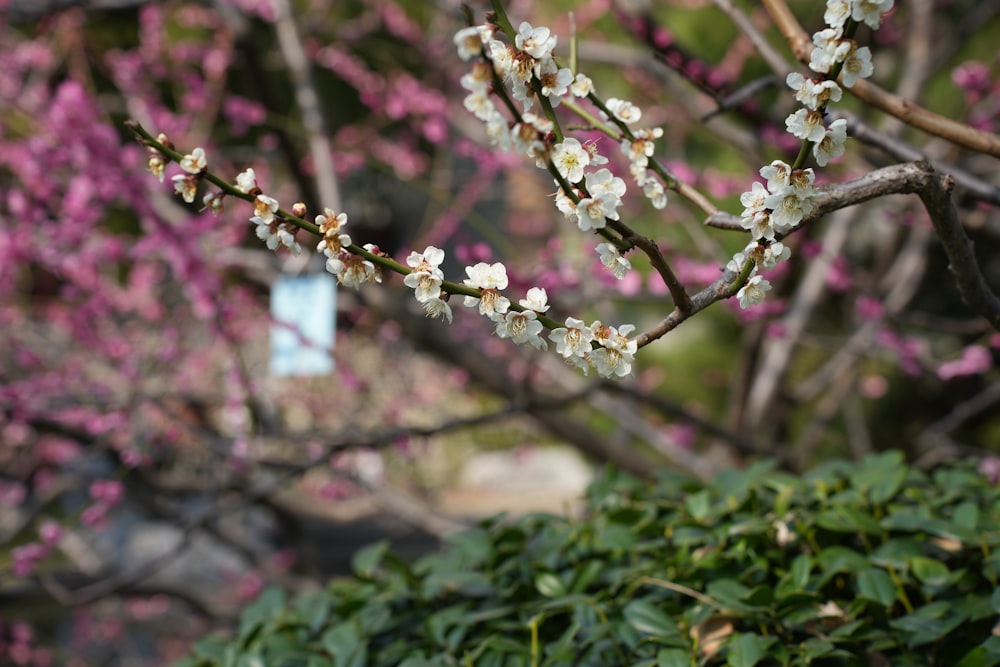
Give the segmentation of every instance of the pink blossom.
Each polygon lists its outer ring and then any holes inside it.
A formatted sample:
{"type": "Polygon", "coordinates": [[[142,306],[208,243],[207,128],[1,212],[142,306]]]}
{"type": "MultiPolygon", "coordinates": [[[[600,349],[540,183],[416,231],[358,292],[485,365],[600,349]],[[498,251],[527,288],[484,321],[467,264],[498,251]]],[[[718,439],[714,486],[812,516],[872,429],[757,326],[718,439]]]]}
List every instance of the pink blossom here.
{"type": "Polygon", "coordinates": [[[957,377],[984,373],[992,367],[992,356],[988,348],[980,345],[972,345],[965,347],[959,359],[943,363],[937,368],[937,376],[944,381],[957,377]]]}

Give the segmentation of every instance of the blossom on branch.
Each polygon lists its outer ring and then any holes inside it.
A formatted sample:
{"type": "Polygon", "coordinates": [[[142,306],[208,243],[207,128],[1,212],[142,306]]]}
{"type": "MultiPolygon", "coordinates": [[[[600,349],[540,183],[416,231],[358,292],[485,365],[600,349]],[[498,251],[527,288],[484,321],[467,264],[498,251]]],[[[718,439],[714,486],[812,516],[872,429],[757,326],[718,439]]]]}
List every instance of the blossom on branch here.
{"type": "Polygon", "coordinates": [[[205,171],[207,167],[207,160],[204,148],[196,147],[191,153],[183,156],[178,165],[187,173],[197,175],[205,171]]]}
{"type": "Polygon", "coordinates": [[[549,339],[556,344],[556,352],[568,359],[572,357],[583,357],[591,351],[590,343],[594,338],[594,334],[590,327],[586,326],[583,321],[572,317],[567,317],[565,321],[565,327],[560,327],[552,330],[549,335],[549,339]]]}
{"type": "Polygon", "coordinates": [[[465,296],[463,305],[470,307],[478,305],[480,314],[492,318],[505,315],[510,306],[510,301],[499,292],[508,286],[508,279],[505,266],[501,263],[488,264],[483,261],[465,269],[469,277],[464,281],[465,285],[481,290],[481,297],[465,296]]]}

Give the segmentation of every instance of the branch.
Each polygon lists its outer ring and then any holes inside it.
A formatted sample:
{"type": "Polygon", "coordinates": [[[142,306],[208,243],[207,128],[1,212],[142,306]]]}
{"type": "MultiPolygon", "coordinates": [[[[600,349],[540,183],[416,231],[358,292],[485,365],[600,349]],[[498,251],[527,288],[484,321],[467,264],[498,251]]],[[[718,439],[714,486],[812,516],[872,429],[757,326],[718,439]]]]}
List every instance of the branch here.
{"type": "Polygon", "coordinates": [[[934,174],[927,165],[928,175],[926,186],[917,192],[930,217],[931,221],[949,259],[949,268],[955,277],[959,291],[967,305],[984,318],[1000,332],[1000,299],[990,290],[979,268],[971,242],[965,233],[949,195],[955,181],[951,177],[934,174]]]}
{"type": "MultiPolygon", "coordinates": [[[[979,130],[932,112],[911,101],[893,94],[866,80],[860,79],[846,90],[863,102],[895,117],[907,124],[966,148],[1000,158],[1000,136],[979,130]]],[[[813,46],[810,38],[783,0],[763,0],[764,5],[777,26],[788,42],[797,60],[803,63],[809,63],[813,46]]]]}

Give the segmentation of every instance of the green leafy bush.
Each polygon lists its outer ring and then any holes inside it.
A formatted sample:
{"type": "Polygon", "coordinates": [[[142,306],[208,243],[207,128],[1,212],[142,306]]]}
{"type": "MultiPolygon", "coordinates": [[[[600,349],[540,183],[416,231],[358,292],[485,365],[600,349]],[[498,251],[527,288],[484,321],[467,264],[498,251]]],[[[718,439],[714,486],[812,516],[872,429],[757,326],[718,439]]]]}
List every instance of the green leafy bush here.
{"type": "Polygon", "coordinates": [[[1000,664],[1000,637],[993,633],[1000,614],[1000,493],[969,465],[955,464],[927,473],[908,467],[899,453],[890,451],[856,463],[834,461],[800,477],[781,472],[769,461],[723,474],[710,485],[667,473],[653,485],[610,473],[591,487],[584,520],[536,514],[511,521],[498,518],[451,538],[445,550],[408,566],[379,543],[357,554],[354,579],[332,582],[326,590],[288,602],[274,589],[245,611],[235,639],[205,638],[183,665],[351,666],[546,666],[550,665],[679,667],[697,665],[939,665],[977,667],[1000,664]]]}

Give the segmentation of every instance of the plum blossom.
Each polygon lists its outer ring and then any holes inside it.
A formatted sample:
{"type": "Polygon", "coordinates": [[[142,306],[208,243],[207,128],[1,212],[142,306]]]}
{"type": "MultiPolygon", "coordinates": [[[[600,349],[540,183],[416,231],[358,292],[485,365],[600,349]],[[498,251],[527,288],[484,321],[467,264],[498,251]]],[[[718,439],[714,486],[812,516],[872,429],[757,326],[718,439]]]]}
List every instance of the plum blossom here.
{"type": "Polygon", "coordinates": [[[543,313],[549,310],[550,306],[547,303],[547,291],[543,288],[537,287],[533,287],[528,290],[525,298],[518,301],[519,305],[524,308],[532,310],[538,313],[543,313]]]}
{"type": "Polygon", "coordinates": [[[183,156],[179,163],[180,168],[190,174],[196,175],[205,171],[207,167],[207,160],[205,152],[201,147],[196,147],[191,153],[183,156]]]}
{"type": "Polygon", "coordinates": [[[649,178],[643,185],[643,192],[645,197],[650,200],[653,207],[658,210],[665,208],[668,202],[666,192],[660,181],[654,178],[649,178]]]}
{"type": "Polygon", "coordinates": [[[534,58],[541,59],[550,57],[552,52],[556,45],[557,39],[547,27],[533,27],[527,22],[522,22],[518,29],[518,33],[515,38],[515,47],[527,53],[534,58]]]}
{"type": "Polygon", "coordinates": [[[535,68],[535,72],[540,82],[542,95],[548,97],[554,107],[559,105],[561,96],[567,94],[568,88],[574,81],[572,72],[567,68],[559,68],[555,61],[551,58],[538,62],[535,68]]]}
{"type": "Polygon", "coordinates": [[[584,178],[584,168],[591,163],[590,154],[577,139],[570,137],[555,145],[551,152],[551,159],[560,175],[571,183],[576,183],[584,178]]]}
{"type": "Polygon", "coordinates": [[[858,47],[855,43],[851,42],[852,48],[844,59],[841,77],[844,86],[849,88],[853,86],[858,79],[870,77],[874,71],[871,54],[869,47],[858,47]]]}
{"type": "MultiPolygon", "coordinates": [[[[327,270],[337,276],[339,282],[343,285],[358,289],[363,284],[367,282],[381,283],[381,271],[370,261],[361,256],[343,252],[336,259],[332,258],[327,260],[327,270]]],[[[365,247],[370,253],[374,246],[366,243],[365,247]]]]}
{"type": "Polygon", "coordinates": [[[477,26],[460,29],[454,36],[453,41],[456,47],[460,60],[467,61],[479,55],[483,43],[480,34],[481,28],[477,26]]]}
{"type": "Polygon", "coordinates": [[[760,303],[764,300],[766,292],[770,290],[772,284],[759,275],[753,275],[737,293],[741,309],[745,309],[753,305],[760,303]]]}
{"type": "Polygon", "coordinates": [[[347,222],[347,217],[346,213],[337,214],[329,208],[325,208],[323,214],[315,216],[315,224],[319,227],[319,231],[323,238],[317,246],[317,251],[323,253],[329,258],[335,258],[352,243],[350,236],[341,232],[347,222]]]}
{"type": "Polygon", "coordinates": [[[496,327],[495,332],[499,338],[509,338],[517,344],[528,344],[540,350],[544,350],[548,347],[547,342],[540,335],[544,327],[537,319],[537,313],[531,309],[520,312],[509,310],[506,315],[496,320],[496,327]]]}
{"type": "Polygon", "coordinates": [[[894,4],[894,0],[852,0],[852,9],[851,18],[856,21],[866,23],[870,28],[874,30],[879,28],[883,15],[892,9],[894,4]]]}
{"type": "Polygon", "coordinates": [[[278,201],[272,198],[262,194],[258,194],[253,203],[254,212],[254,216],[259,218],[268,224],[272,222],[279,207],[278,201]]]}
{"type": "Polygon", "coordinates": [[[590,343],[594,338],[594,334],[590,327],[586,326],[582,320],[566,317],[565,326],[554,329],[549,333],[549,339],[556,344],[556,352],[568,359],[572,357],[582,357],[591,351],[590,343]]]}
{"type": "Polygon", "coordinates": [[[812,51],[809,66],[816,73],[828,73],[836,63],[843,62],[851,48],[851,40],[841,40],[841,30],[829,28],[813,34],[813,41],[814,47],[812,51]]]}
{"type": "Polygon", "coordinates": [[[842,30],[847,20],[851,17],[852,11],[852,0],[827,0],[827,7],[824,16],[824,20],[826,24],[838,31],[838,35],[842,34],[842,30]]]}
{"type": "Polygon", "coordinates": [[[175,193],[180,194],[186,203],[193,203],[196,196],[198,185],[197,179],[193,176],[186,174],[179,174],[172,177],[175,193]]]}
{"type": "Polygon", "coordinates": [[[251,194],[254,190],[258,189],[254,168],[249,168],[237,175],[236,182],[236,189],[246,194],[251,194]]]}
{"type": "Polygon", "coordinates": [[[817,111],[808,109],[800,109],[787,117],[785,122],[787,131],[794,136],[805,141],[816,143],[822,140],[825,134],[825,127],[823,114],[817,111]]]}
{"type": "Polygon", "coordinates": [[[165,168],[166,162],[160,153],[154,149],[150,149],[149,153],[150,153],[147,165],[148,171],[158,178],[159,182],[163,183],[165,175],[165,168]]]}
{"type": "Polygon", "coordinates": [[[824,132],[823,138],[814,144],[813,149],[814,156],[819,166],[826,166],[830,160],[843,154],[846,149],[846,141],[847,135],[846,131],[847,121],[844,119],[838,119],[833,122],[824,132]]]}
{"type": "Polygon", "coordinates": [[[596,368],[599,375],[606,378],[617,377],[623,377],[631,373],[634,355],[637,350],[637,342],[628,338],[629,334],[635,330],[635,325],[625,324],[618,328],[600,326],[596,327],[595,339],[599,341],[602,347],[590,353],[591,364],[596,368]]]}
{"type": "Polygon", "coordinates": [[[570,87],[570,91],[574,96],[582,98],[587,96],[594,91],[594,86],[592,81],[589,77],[582,73],[577,73],[574,81],[570,87]]]}
{"type": "Polygon", "coordinates": [[[839,101],[842,96],[842,90],[836,82],[828,80],[822,80],[807,78],[797,71],[787,74],[786,81],[787,85],[795,92],[795,98],[809,109],[817,110],[824,106],[830,101],[839,101]]]}
{"type": "Polygon", "coordinates": [[[442,317],[448,321],[448,323],[452,323],[453,319],[452,311],[449,304],[444,300],[440,298],[431,298],[422,303],[426,316],[437,319],[442,317]]]}
{"type": "Polygon", "coordinates": [[[469,277],[464,281],[465,285],[480,289],[481,297],[465,296],[463,305],[470,307],[478,305],[480,314],[493,318],[498,316],[502,317],[508,310],[511,302],[499,292],[508,286],[508,279],[505,266],[501,263],[488,264],[484,262],[480,262],[473,266],[466,268],[466,272],[469,277]]]}
{"type": "Polygon", "coordinates": [[[629,101],[616,98],[609,98],[605,104],[607,108],[617,119],[626,124],[634,124],[640,120],[642,113],[640,108],[634,105],[629,101]]]}
{"type": "Polygon", "coordinates": [[[405,262],[414,270],[405,276],[403,281],[406,286],[414,289],[417,302],[424,303],[431,299],[439,299],[441,292],[440,287],[444,277],[442,271],[438,268],[444,259],[444,251],[433,246],[428,246],[423,253],[412,252],[405,262]]]}
{"type": "Polygon", "coordinates": [[[630,261],[621,254],[617,247],[610,243],[600,243],[596,247],[601,263],[612,272],[616,279],[620,280],[624,279],[628,271],[632,268],[630,261]]]}

